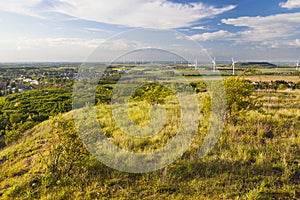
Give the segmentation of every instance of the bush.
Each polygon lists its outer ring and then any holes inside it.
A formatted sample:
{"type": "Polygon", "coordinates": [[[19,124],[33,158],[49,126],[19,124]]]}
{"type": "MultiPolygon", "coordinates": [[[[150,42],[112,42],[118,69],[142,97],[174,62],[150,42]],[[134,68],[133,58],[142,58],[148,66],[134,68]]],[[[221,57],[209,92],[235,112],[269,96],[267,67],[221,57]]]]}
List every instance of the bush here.
{"type": "Polygon", "coordinates": [[[154,83],[148,83],[150,84],[146,84],[139,88],[135,90],[131,98],[137,101],[142,101],[144,100],[151,104],[163,104],[165,103],[166,97],[171,96],[173,93],[170,89],[164,86],[154,83]]]}
{"type": "Polygon", "coordinates": [[[86,149],[80,139],[75,128],[74,121],[70,119],[69,120],[63,119],[61,115],[60,115],[54,119],[52,125],[51,138],[52,136],[51,143],[49,146],[49,158],[46,162],[47,170],[55,184],[69,182],[75,179],[80,174],[80,171],[87,162],[85,162],[88,158],[88,153],[86,149]]]}
{"type": "Polygon", "coordinates": [[[278,90],[279,89],[280,90],[284,90],[288,88],[287,85],[283,84],[279,84],[278,90]]]}
{"type": "Polygon", "coordinates": [[[5,139],[5,141],[6,145],[15,141],[19,139],[20,139],[21,135],[21,132],[18,130],[9,130],[11,131],[7,131],[4,137],[5,139]]]}
{"type": "Polygon", "coordinates": [[[206,92],[207,91],[207,87],[205,83],[203,82],[192,82],[190,85],[193,87],[196,93],[202,92],[206,92]]]}
{"type": "Polygon", "coordinates": [[[25,131],[30,129],[34,127],[36,124],[36,123],[31,120],[25,122],[21,124],[20,123],[18,130],[21,132],[25,132],[25,131]]]}
{"type": "Polygon", "coordinates": [[[19,113],[13,113],[15,114],[11,114],[9,119],[11,124],[16,124],[21,122],[22,120],[22,115],[19,113]]]}

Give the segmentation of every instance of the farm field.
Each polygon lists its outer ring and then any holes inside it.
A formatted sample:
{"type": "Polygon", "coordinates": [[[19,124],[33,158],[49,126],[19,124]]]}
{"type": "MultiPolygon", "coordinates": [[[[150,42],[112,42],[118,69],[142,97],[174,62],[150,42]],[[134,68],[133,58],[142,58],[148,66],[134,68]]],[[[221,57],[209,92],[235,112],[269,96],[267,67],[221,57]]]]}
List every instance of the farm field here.
{"type": "Polygon", "coordinates": [[[261,75],[263,76],[247,76],[246,75],[247,79],[258,82],[261,81],[270,81],[283,80],[288,82],[289,81],[296,82],[300,81],[300,77],[298,76],[267,76],[261,75]]]}
{"type": "MultiPolygon", "coordinates": [[[[270,76],[264,75],[256,76],[258,75],[254,75],[252,76],[245,76],[245,78],[254,82],[265,81],[269,81],[267,82],[273,81],[280,80],[296,82],[300,81],[300,80],[299,76],[270,76]]],[[[176,79],[175,77],[173,81],[182,81],[187,80],[191,82],[196,82],[206,80],[219,80],[228,78],[231,76],[225,76],[221,77],[211,76],[200,77],[194,76],[186,76],[184,79],[180,78],[176,79]]]]}

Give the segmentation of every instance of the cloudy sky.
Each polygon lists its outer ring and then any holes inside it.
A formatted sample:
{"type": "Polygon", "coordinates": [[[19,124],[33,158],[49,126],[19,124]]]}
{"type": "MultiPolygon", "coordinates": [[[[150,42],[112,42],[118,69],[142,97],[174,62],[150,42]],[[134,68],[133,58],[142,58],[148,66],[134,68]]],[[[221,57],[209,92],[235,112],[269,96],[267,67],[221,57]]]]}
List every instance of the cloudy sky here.
{"type": "MultiPolygon", "coordinates": [[[[257,60],[290,61],[300,60],[300,0],[221,0],[204,0],[198,1],[168,0],[122,0],[116,1],[106,0],[0,0],[0,62],[63,61],[83,61],[91,51],[108,38],[122,32],[138,28],[153,28],[174,30],[186,35],[200,44],[219,60],[230,60],[232,56],[238,60],[257,60]]],[[[115,44],[117,48],[121,48],[133,41],[119,40],[115,44]]]]}

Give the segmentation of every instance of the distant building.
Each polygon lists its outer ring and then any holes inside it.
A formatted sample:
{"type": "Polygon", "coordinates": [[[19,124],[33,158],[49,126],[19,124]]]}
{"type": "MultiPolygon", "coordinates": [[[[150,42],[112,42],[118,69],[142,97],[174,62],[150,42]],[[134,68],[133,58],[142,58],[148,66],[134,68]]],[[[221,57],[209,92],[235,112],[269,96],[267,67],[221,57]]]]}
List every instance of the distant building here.
{"type": "Polygon", "coordinates": [[[30,84],[39,85],[39,82],[37,80],[33,80],[29,78],[25,79],[24,78],[23,82],[30,83],[30,84]]]}

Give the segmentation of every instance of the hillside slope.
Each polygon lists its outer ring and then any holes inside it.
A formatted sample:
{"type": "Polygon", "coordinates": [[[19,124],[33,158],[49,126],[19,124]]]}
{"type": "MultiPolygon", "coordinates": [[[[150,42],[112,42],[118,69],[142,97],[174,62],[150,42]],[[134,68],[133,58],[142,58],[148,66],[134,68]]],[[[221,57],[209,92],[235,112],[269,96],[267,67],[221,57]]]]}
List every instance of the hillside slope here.
{"type": "Polygon", "coordinates": [[[34,177],[40,174],[45,172],[41,163],[41,157],[40,153],[44,151],[48,139],[50,138],[48,134],[49,130],[50,120],[42,123],[30,130],[26,132],[22,138],[16,142],[8,146],[4,149],[0,151],[0,197],[5,198],[12,197],[16,195],[21,191],[23,187],[27,188],[29,185],[34,183],[34,177]]]}
{"type": "MultiPolygon", "coordinates": [[[[176,162],[161,170],[145,174],[134,174],[119,172],[109,168],[94,159],[85,149],[77,135],[70,113],[58,116],[42,123],[25,133],[20,140],[8,146],[0,151],[0,199],[142,199],[260,199],[296,199],[300,197],[300,184],[299,180],[300,154],[299,148],[300,140],[300,129],[299,125],[300,109],[299,105],[300,97],[299,92],[282,92],[277,94],[263,93],[255,94],[258,101],[264,105],[261,109],[252,110],[240,116],[236,122],[228,122],[218,143],[210,154],[202,159],[198,158],[198,151],[202,141],[205,127],[199,127],[197,135],[193,143],[186,153],[176,162]]],[[[116,128],[111,119],[100,116],[100,123],[111,137],[116,137],[115,142],[125,148],[135,148],[123,138],[117,140],[116,128]]],[[[99,109],[102,113],[109,112],[109,105],[102,105],[99,109]]],[[[144,118],[142,115],[138,116],[134,115],[136,120],[144,118]]],[[[155,146],[156,141],[152,141],[155,146]]]]}

